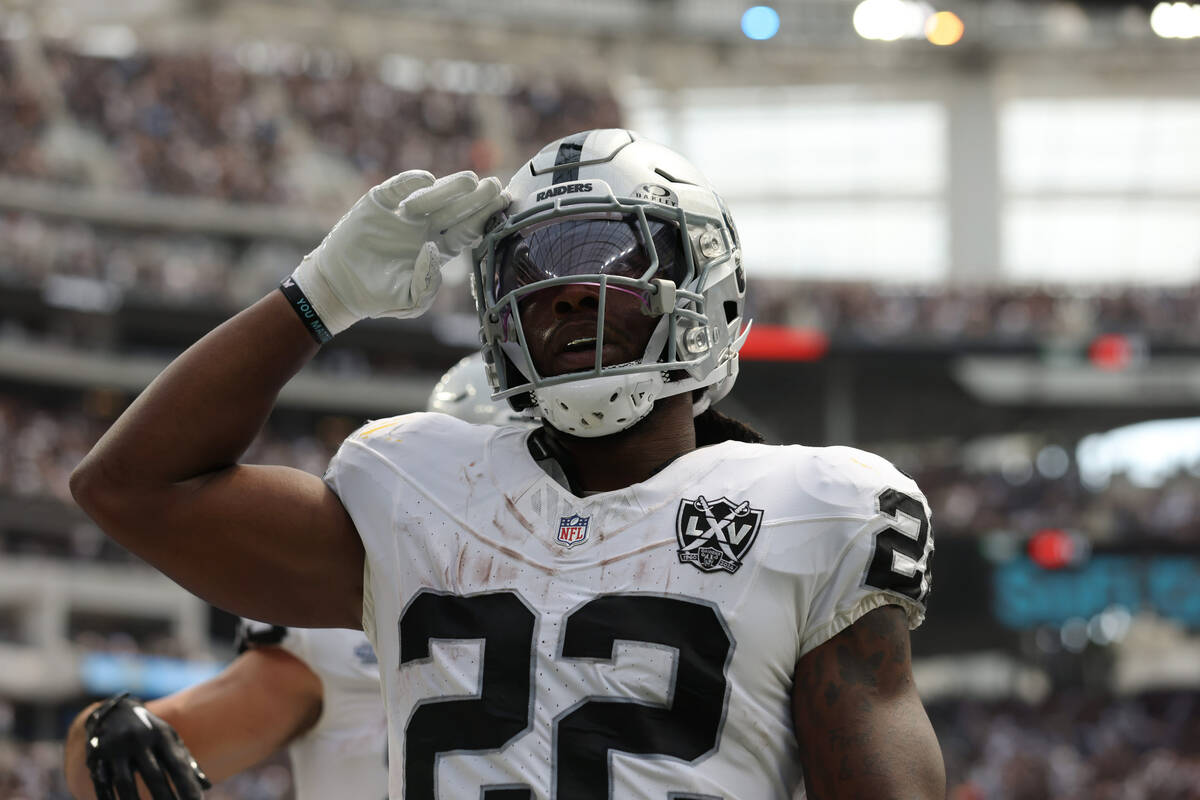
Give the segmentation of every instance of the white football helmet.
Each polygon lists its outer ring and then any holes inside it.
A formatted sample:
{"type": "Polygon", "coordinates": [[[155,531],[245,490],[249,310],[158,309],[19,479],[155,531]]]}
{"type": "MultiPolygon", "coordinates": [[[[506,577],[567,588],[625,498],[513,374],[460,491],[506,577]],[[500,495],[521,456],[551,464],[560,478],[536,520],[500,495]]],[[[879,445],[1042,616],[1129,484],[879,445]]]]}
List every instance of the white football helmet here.
{"type": "Polygon", "coordinates": [[[426,411],[441,412],[468,422],[495,425],[535,425],[536,421],[531,414],[515,411],[507,401],[491,399],[492,390],[486,372],[482,354],[477,352],[463,358],[447,371],[436,384],[427,401],[426,411]]]}
{"type": "Polygon", "coordinates": [[[560,431],[583,437],[605,436],[626,429],[645,417],[659,398],[700,389],[692,408],[696,415],[729,392],[738,373],[738,352],[750,327],[742,331],[745,285],[739,238],[726,206],[699,171],[677,153],[625,129],[585,131],[550,143],[519,169],[507,186],[512,205],[494,220],[474,254],[474,289],[481,322],[481,337],[494,399],[508,399],[515,409],[535,408],[543,419],[560,431]],[[582,283],[598,288],[599,298],[593,367],[552,377],[537,374],[522,324],[520,300],[551,286],[582,283]],[[630,363],[603,366],[604,298],[609,290],[639,294],[644,314],[660,317],[641,358],[630,363]]]}

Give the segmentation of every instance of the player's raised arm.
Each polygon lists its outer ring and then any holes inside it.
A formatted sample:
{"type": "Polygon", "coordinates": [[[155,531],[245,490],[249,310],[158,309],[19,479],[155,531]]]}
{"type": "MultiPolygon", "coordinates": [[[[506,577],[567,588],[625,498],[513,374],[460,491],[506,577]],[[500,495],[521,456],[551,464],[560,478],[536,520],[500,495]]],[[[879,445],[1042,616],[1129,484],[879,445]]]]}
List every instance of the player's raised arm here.
{"type": "Polygon", "coordinates": [[[838,800],[842,798],[871,798],[875,800],[942,800],[946,793],[944,764],[936,737],[912,679],[909,633],[904,610],[891,604],[866,613],[858,621],[802,657],[796,669],[793,712],[809,800],[838,800]]]}
{"type": "Polygon", "coordinates": [[[445,260],[478,238],[486,219],[507,203],[497,181],[462,172],[436,181],[425,171],[398,174],[365,194],[277,291],[209,333],[168,366],[113,425],[71,475],[71,490],[77,501],[111,537],[204,599],[236,613],[284,624],[351,627],[360,625],[363,549],[353,525],[335,494],[317,477],[288,468],[239,465],[237,461],[264,424],[282,386],[315,354],[318,344],[366,316],[414,317],[428,308],[440,283],[440,269],[445,260]]]}

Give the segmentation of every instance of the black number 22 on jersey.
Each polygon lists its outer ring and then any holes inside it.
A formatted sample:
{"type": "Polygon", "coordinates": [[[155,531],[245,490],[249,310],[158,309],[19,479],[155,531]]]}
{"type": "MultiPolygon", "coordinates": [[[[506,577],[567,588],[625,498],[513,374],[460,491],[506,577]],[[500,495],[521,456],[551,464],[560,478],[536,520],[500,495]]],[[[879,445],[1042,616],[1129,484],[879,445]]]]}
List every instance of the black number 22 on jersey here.
{"type": "MultiPolygon", "coordinates": [[[[555,737],[551,782],[553,796],[561,800],[606,800],[610,796],[609,751],[693,761],[717,748],[728,698],[726,673],[734,644],[724,620],[715,606],[681,597],[644,594],[605,594],[594,598],[565,616],[564,633],[555,659],[612,660],[617,640],[663,645],[677,653],[669,695],[689,699],[666,707],[615,697],[594,697],[562,711],[554,721],[555,737]]],[[[483,639],[485,649],[480,691],[477,697],[432,700],[419,705],[405,729],[404,796],[410,800],[440,800],[436,776],[438,756],[446,752],[496,752],[532,728],[535,613],[514,590],[463,596],[421,590],[409,604],[398,622],[401,666],[430,658],[430,642],[440,639],[483,639]]],[[[483,787],[481,800],[529,800],[534,796],[528,784],[483,787]]]]}
{"type": "Polygon", "coordinates": [[[923,605],[931,587],[930,563],[933,547],[928,547],[930,536],[930,520],[923,504],[919,500],[889,487],[876,497],[878,512],[892,517],[893,523],[877,533],[874,553],[866,577],[866,584],[878,589],[900,593],[923,605]]]}

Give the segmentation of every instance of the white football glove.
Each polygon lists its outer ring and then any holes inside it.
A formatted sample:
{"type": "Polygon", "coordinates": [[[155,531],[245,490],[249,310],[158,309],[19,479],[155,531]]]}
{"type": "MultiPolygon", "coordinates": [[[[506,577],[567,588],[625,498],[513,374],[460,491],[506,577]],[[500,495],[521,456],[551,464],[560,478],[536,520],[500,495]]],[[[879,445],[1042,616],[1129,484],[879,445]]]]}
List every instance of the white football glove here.
{"type": "Polygon", "coordinates": [[[480,181],[473,172],[465,171],[438,179],[422,169],[400,173],[369,190],[339,221],[316,249],[306,256],[291,277],[332,335],[367,317],[416,317],[428,310],[441,283],[441,266],[463,249],[474,245],[482,238],[484,224],[490,216],[508,205],[509,200],[495,177],[480,181]]]}

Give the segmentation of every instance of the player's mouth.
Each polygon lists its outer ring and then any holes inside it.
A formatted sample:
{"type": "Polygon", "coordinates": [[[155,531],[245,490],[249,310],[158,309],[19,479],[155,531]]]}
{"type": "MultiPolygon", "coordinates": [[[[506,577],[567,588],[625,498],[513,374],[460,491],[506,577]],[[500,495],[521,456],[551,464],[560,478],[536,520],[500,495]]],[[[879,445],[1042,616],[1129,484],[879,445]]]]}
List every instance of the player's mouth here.
{"type": "MultiPolygon", "coordinates": [[[[592,369],[595,365],[597,338],[593,336],[575,334],[553,350],[554,354],[551,360],[552,374],[556,375],[592,369]]],[[[606,333],[602,353],[602,364],[607,366],[622,363],[629,360],[624,348],[615,335],[611,337],[606,333]]]]}
{"type": "Polygon", "coordinates": [[[597,340],[596,337],[583,337],[570,340],[562,350],[569,353],[589,351],[594,351],[597,340]]]}

